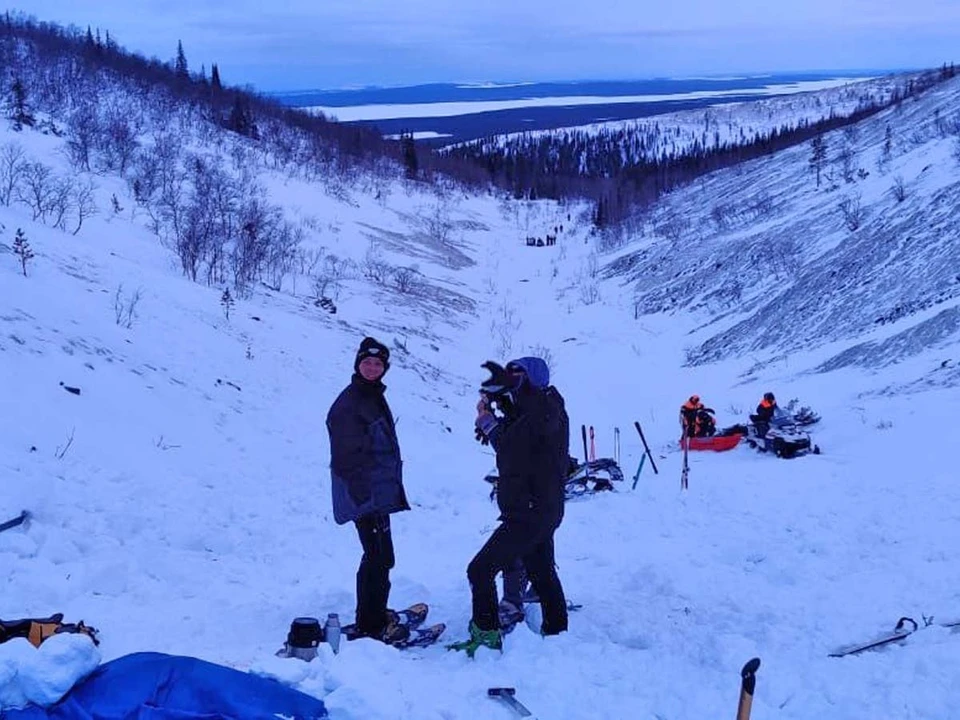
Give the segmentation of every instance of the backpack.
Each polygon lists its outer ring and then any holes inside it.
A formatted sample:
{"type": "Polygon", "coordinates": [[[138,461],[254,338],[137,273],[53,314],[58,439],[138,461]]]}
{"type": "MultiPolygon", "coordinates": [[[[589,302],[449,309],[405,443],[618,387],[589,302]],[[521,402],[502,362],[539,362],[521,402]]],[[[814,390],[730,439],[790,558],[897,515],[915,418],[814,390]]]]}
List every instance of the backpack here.
{"type": "Polygon", "coordinates": [[[98,632],[95,628],[85,625],[82,620],[77,623],[63,623],[63,613],[57,613],[47,618],[32,618],[9,621],[0,620],[0,644],[17,637],[26,638],[34,647],[38,647],[47,639],[53,635],[67,632],[87,635],[93,641],[94,645],[99,645],[98,632]]]}

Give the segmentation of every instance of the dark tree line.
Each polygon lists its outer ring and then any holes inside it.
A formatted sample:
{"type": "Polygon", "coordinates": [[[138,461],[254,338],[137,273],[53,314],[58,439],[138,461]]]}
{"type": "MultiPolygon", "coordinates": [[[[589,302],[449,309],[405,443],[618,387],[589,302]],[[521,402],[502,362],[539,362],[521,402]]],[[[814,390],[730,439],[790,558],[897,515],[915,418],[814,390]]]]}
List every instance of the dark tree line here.
{"type": "Polygon", "coordinates": [[[955,76],[956,71],[952,63],[939,70],[908,79],[886,99],[864,98],[853,112],[841,115],[833,112],[816,122],[801,121],[750,135],[743,134],[735,141],[723,141],[715,134],[712,144],[696,139],[689,146],[657,151],[663,144],[658,131],[628,126],[596,132],[569,131],[517,136],[507,139],[485,138],[450,149],[446,154],[481,165],[491,182],[512,192],[515,198],[542,198],[559,199],[572,196],[583,197],[595,201],[594,222],[599,228],[616,223],[636,208],[652,203],[664,193],[706,174],[801,144],[830,131],[849,126],[955,76]]]}

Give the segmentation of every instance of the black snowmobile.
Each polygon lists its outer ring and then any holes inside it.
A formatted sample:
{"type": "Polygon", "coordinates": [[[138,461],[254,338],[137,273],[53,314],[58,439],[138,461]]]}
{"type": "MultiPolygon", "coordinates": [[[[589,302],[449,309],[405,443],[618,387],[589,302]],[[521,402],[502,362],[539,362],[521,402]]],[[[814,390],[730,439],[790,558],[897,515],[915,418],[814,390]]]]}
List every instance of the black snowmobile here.
{"type": "Polygon", "coordinates": [[[787,459],[809,454],[820,454],[820,447],[813,443],[809,432],[804,428],[806,416],[799,418],[777,406],[769,423],[751,415],[751,423],[742,427],[747,445],[762,452],[769,452],[781,458],[787,459]]]}

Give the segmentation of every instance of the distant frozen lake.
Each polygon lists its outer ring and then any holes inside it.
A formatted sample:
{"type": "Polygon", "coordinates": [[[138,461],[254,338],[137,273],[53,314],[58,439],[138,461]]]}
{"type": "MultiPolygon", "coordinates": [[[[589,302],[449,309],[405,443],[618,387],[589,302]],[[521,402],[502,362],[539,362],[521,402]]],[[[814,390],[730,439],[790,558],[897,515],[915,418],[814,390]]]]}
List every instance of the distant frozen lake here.
{"type": "Polygon", "coordinates": [[[783,74],[741,77],[686,78],[625,81],[534,83],[435,84],[393,88],[364,88],[330,91],[307,91],[277,94],[278,99],[287,104],[323,113],[342,122],[376,125],[387,137],[410,131],[419,139],[429,140],[460,141],[493,134],[574,126],[606,121],[645,117],[680,110],[768,97],[821,90],[870,79],[884,73],[844,73],[783,74]]]}

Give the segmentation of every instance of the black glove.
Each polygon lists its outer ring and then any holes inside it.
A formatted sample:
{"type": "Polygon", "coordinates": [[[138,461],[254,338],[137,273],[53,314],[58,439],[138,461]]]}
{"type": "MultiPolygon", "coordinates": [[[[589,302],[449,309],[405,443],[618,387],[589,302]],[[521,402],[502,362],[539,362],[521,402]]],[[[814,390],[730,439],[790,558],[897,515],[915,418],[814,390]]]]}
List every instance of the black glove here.
{"type": "Polygon", "coordinates": [[[480,366],[490,372],[490,377],[481,383],[481,392],[491,397],[499,396],[508,390],[513,389],[515,381],[513,377],[506,371],[504,367],[492,361],[487,361],[480,366]]]}

